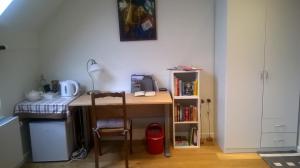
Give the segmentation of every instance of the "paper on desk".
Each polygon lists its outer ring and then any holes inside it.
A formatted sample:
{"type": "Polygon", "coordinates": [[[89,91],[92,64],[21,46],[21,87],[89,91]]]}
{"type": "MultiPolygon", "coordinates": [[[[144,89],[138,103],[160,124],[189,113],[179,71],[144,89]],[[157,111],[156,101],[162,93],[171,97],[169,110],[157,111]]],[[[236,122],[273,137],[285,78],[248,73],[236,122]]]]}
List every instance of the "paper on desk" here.
{"type": "Polygon", "coordinates": [[[147,91],[146,93],[145,91],[145,96],[155,96],[156,92],[154,91],[147,91]]]}
{"type": "Polygon", "coordinates": [[[134,93],[134,96],[155,96],[156,94],[156,92],[154,91],[138,91],[134,93]]]}

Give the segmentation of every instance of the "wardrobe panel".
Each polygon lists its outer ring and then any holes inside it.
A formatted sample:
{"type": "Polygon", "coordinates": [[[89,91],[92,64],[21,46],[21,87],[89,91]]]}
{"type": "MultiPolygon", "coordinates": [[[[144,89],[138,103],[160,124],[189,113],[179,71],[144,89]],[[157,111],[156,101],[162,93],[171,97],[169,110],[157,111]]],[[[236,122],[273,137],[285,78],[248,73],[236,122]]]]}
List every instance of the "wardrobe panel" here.
{"type": "Polygon", "coordinates": [[[244,148],[255,149],[259,146],[260,138],[261,122],[260,120],[262,112],[262,82],[260,75],[263,69],[264,53],[265,21],[265,0],[230,0],[228,6],[228,42],[227,91],[227,114],[226,123],[227,127],[226,132],[226,148],[244,148]]]}
{"type": "Polygon", "coordinates": [[[299,101],[300,81],[300,14],[300,0],[268,0],[267,17],[267,24],[265,64],[265,81],[264,86],[263,109],[263,118],[282,118],[294,123],[298,122],[299,101]]]}

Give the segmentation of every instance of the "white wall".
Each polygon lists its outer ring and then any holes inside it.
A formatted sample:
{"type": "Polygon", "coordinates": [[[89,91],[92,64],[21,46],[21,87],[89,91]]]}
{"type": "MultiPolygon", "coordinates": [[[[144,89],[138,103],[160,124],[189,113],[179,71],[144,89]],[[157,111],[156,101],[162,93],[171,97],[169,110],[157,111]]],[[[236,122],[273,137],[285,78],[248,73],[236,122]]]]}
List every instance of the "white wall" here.
{"type": "MultiPolygon", "coordinates": [[[[8,116],[13,114],[14,107],[16,103],[20,101],[24,98],[24,94],[32,89],[36,89],[39,76],[40,73],[39,66],[40,61],[38,55],[38,34],[33,32],[29,32],[13,31],[5,29],[0,26],[0,44],[5,45],[8,49],[0,51],[0,96],[2,107],[0,107],[0,115],[8,116]]],[[[23,151],[25,156],[29,150],[28,139],[29,136],[26,124],[20,128],[22,137],[23,147],[23,151]]]]}
{"type": "MultiPolygon", "coordinates": [[[[86,71],[86,62],[90,57],[94,58],[104,66],[104,70],[100,82],[96,83],[96,88],[103,90],[123,90],[130,91],[130,75],[136,73],[142,73],[153,74],[158,81],[160,86],[164,87],[168,87],[169,75],[167,68],[182,64],[191,65],[203,68],[201,93],[203,98],[211,98],[213,101],[213,62],[214,4],[213,0],[163,0],[157,1],[156,7],[157,23],[157,40],[152,41],[120,42],[117,9],[117,1],[105,0],[65,0],[55,17],[49,21],[41,32],[40,39],[42,62],[42,69],[48,79],[59,79],[57,80],[71,79],[78,80],[80,84],[90,88],[91,82],[86,71]]],[[[205,128],[207,128],[206,117],[204,122],[205,128]]],[[[206,112],[206,105],[203,110],[206,112]]],[[[211,124],[213,128],[213,119],[211,124]]]]}
{"type": "Polygon", "coordinates": [[[38,79],[39,75],[39,68],[38,45],[38,40],[37,33],[31,32],[27,32],[13,31],[5,30],[0,28],[0,44],[6,45],[7,49],[0,51],[0,97],[2,104],[2,109],[0,110],[0,114],[5,115],[9,115],[13,113],[14,107],[15,104],[24,98],[24,94],[32,89],[36,89],[38,79]]]}

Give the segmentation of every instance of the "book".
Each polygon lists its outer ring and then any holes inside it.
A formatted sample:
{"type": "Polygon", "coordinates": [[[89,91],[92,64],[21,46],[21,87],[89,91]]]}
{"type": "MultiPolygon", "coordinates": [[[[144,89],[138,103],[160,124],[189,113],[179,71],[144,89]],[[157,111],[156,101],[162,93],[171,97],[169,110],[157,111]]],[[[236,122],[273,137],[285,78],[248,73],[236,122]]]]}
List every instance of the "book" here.
{"type": "Polygon", "coordinates": [[[189,133],[189,141],[188,139],[189,145],[192,145],[193,143],[193,135],[194,127],[193,127],[191,128],[190,129],[188,135],[189,133]]]}
{"type": "Polygon", "coordinates": [[[175,96],[179,96],[179,79],[175,77],[174,78],[174,90],[175,94],[174,92],[175,96]]]}
{"type": "Polygon", "coordinates": [[[135,93],[134,91],[134,96],[137,96],[135,97],[140,96],[155,96],[156,94],[156,92],[154,91],[136,91],[135,93]]]}
{"type": "Polygon", "coordinates": [[[197,129],[198,128],[194,127],[192,133],[193,133],[192,137],[193,139],[192,140],[192,144],[196,146],[197,146],[197,140],[198,138],[197,133],[197,129]]]}
{"type": "Polygon", "coordinates": [[[175,136],[175,145],[178,146],[188,146],[189,145],[188,138],[185,136],[175,136]]]}
{"type": "Polygon", "coordinates": [[[177,96],[194,96],[192,95],[197,96],[198,94],[198,80],[192,81],[184,81],[176,77],[174,77],[174,95],[177,96]]]}
{"type": "Polygon", "coordinates": [[[175,109],[176,107],[175,113],[176,111],[176,122],[179,122],[180,120],[180,104],[176,104],[175,109]]]}
{"type": "Polygon", "coordinates": [[[193,106],[192,109],[193,121],[198,121],[198,111],[196,106],[193,106]]]}
{"type": "Polygon", "coordinates": [[[188,141],[189,145],[193,146],[197,146],[197,137],[198,139],[197,134],[197,127],[191,127],[189,131],[189,137],[188,141]]]}
{"type": "Polygon", "coordinates": [[[184,82],[183,84],[184,88],[183,86],[184,91],[183,89],[184,95],[193,95],[193,91],[194,93],[193,89],[194,85],[193,87],[193,82],[184,82]]]}
{"type": "Polygon", "coordinates": [[[189,108],[188,107],[184,107],[184,121],[189,121],[189,108]]]}
{"type": "Polygon", "coordinates": [[[193,93],[193,95],[197,96],[198,94],[198,80],[195,80],[193,83],[194,88],[193,93]]]}

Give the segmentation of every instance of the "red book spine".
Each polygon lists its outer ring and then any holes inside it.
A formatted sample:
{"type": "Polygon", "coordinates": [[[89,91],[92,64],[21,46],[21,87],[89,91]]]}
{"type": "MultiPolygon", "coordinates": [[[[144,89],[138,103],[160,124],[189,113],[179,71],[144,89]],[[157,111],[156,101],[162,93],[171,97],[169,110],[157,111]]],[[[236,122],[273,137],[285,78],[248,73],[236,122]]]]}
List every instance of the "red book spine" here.
{"type": "Polygon", "coordinates": [[[188,121],[189,119],[189,111],[188,107],[185,107],[185,110],[184,121],[188,121]]]}
{"type": "Polygon", "coordinates": [[[193,107],[194,106],[190,105],[189,110],[189,117],[190,115],[189,121],[193,121],[194,120],[193,117],[193,107]]]}
{"type": "Polygon", "coordinates": [[[179,80],[178,78],[178,86],[179,84],[178,89],[178,96],[181,96],[182,94],[182,80],[179,80]]]}
{"type": "Polygon", "coordinates": [[[175,76],[173,80],[174,82],[174,96],[178,95],[177,94],[177,78],[175,76]]]}

